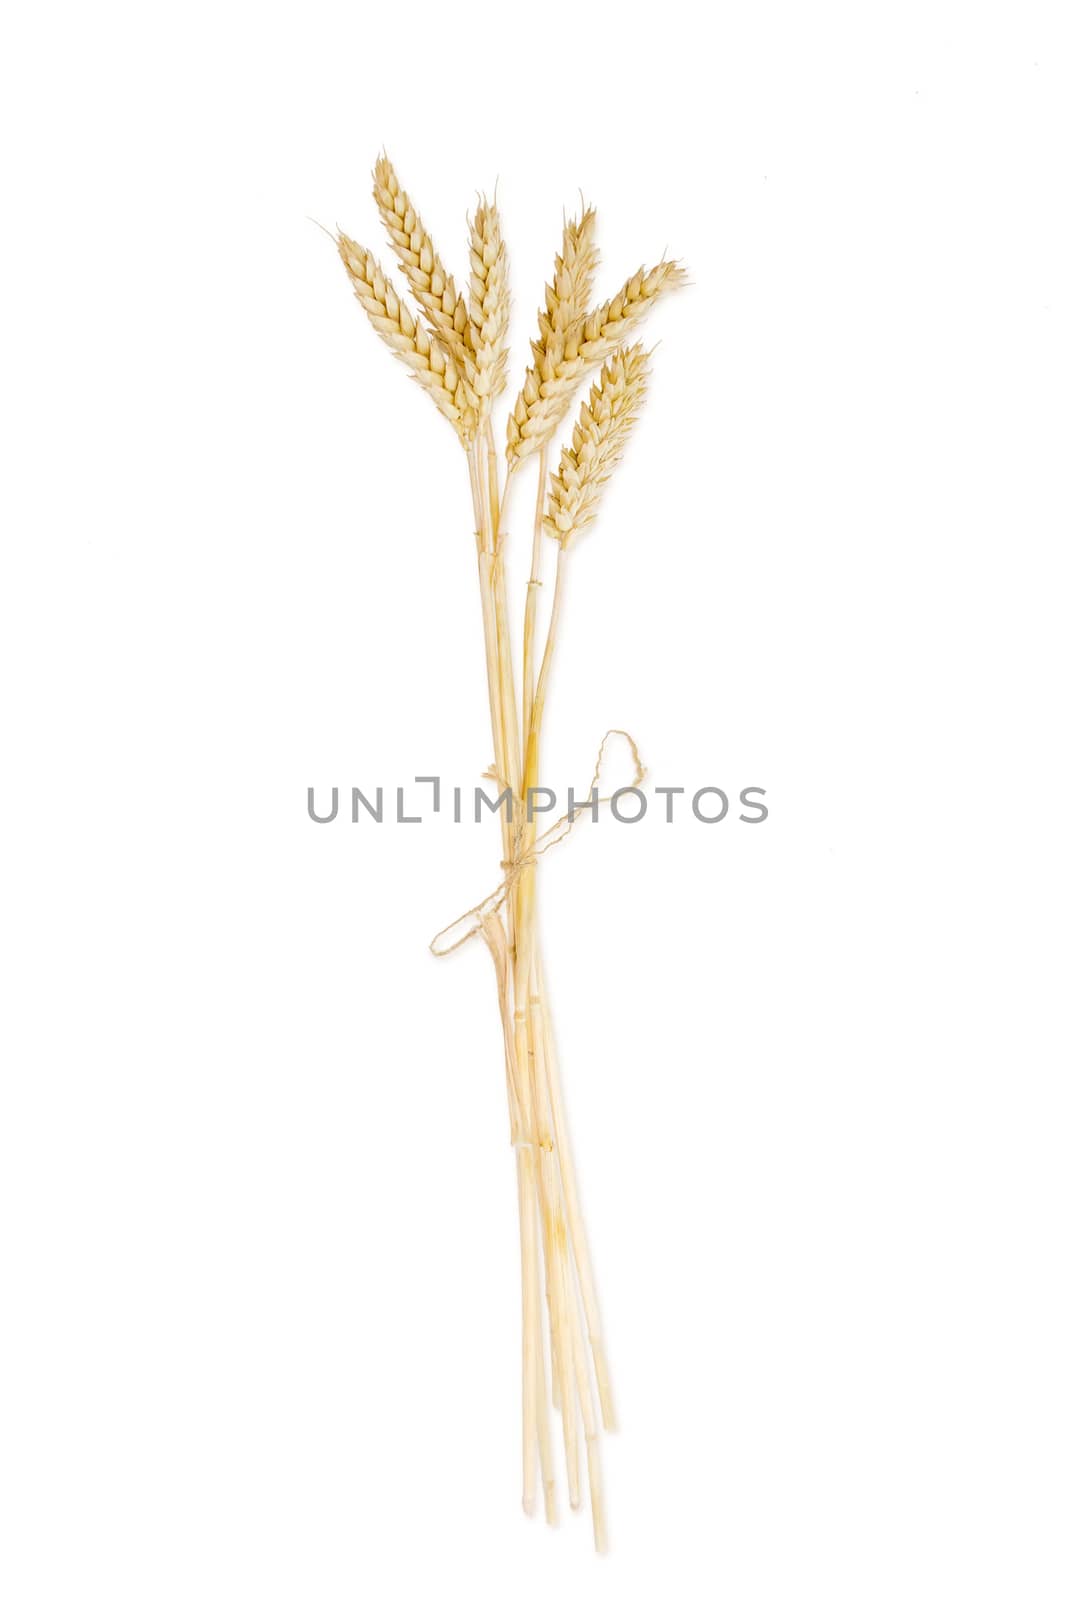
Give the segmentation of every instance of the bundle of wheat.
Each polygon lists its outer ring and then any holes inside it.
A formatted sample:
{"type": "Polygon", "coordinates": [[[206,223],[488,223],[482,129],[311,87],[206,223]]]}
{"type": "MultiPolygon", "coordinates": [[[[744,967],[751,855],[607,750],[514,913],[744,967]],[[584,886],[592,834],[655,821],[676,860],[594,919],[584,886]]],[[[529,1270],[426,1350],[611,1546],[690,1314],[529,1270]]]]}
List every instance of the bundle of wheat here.
{"type": "Polygon", "coordinates": [[[598,1427],[615,1428],[615,1415],[598,1305],[565,1122],[537,928],[534,863],[556,829],[540,837],[527,798],[538,787],[540,740],[568,549],[576,534],[590,525],[645,397],[650,359],[640,343],[627,343],[641,318],[664,293],[684,280],[674,260],[634,272],[614,298],[589,311],[596,259],[594,210],[566,222],[527,372],[507,422],[506,477],[501,490],[492,412],[506,384],[509,305],[507,258],[496,202],[482,197],[469,226],[471,272],[467,299],[460,293],[385,154],[374,165],[374,199],[417,308],[410,310],[371,253],[341,233],[337,239],[342,261],[371,323],[453,427],[467,456],[473,504],[496,782],[515,802],[501,811],[505,874],[501,887],[470,914],[469,930],[445,949],[478,932],[493,957],[504,1040],[507,1097],[518,1176],[522,1301],[522,1501],[528,1513],[536,1508],[538,1476],[548,1523],[557,1521],[548,1391],[561,1412],[569,1502],[581,1506],[580,1429],[582,1433],[596,1547],[606,1548],[598,1427]],[[515,475],[534,454],[540,463],[523,626],[521,684],[516,682],[505,568],[507,498],[515,475]],[[537,611],[545,534],[557,547],[553,599],[544,641],[537,650],[537,611]],[[549,472],[548,450],[585,379],[594,379],[554,473],[549,472]],[[552,1385],[546,1377],[544,1299],[552,1385]]]}

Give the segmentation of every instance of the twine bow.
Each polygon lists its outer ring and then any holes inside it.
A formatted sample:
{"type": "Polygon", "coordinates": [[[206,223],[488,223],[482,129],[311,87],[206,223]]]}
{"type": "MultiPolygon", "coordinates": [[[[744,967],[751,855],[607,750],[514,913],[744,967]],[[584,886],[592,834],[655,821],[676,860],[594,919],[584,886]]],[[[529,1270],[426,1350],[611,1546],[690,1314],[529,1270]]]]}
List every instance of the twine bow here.
{"type": "Polygon", "coordinates": [[[502,864],[504,875],[492,891],[481,901],[448,924],[435,935],[429,946],[430,951],[436,958],[448,955],[479,934],[486,936],[488,926],[504,902],[521,873],[536,862],[546,851],[563,840],[592,803],[599,780],[607,744],[614,735],[627,741],[635,768],[631,787],[639,788],[647,775],[636,742],[626,730],[612,728],[605,733],[599,745],[595,766],[586,800],[577,804],[515,858],[502,864]]]}

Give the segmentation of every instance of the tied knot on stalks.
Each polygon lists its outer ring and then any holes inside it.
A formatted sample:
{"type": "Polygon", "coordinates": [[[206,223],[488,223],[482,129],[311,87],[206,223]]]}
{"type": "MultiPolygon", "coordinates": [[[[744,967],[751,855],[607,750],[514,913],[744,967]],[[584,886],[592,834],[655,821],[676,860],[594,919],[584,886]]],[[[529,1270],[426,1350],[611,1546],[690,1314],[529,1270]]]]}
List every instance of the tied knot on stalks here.
{"type": "MultiPolygon", "coordinates": [[[[506,388],[510,307],[507,254],[497,202],[482,196],[468,224],[470,276],[465,295],[459,289],[385,153],[373,170],[373,196],[413,304],[407,304],[372,253],[341,232],[335,240],[356,297],[374,328],[451,425],[466,455],[475,522],[478,575],[493,748],[492,777],[513,802],[500,810],[504,876],[496,891],[437,936],[430,949],[444,955],[478,933],[492,956],[502,1028],[507,1104],[517,1169],[522,1311],[522,1501],[528,1513],[536,1508],[539,1484],[547,1521],[558,1522],[550,1401],[561,1412],[567,1494],[572,1508],[581,1506],[584,1465],[597,1550],[606,1549],[599,1429],[614,1429],[615,1415],[600,1314],[565,1117],[536,916],[535,867],[542,852],[570,832],[573,816],[539,834],[527,804],[540,779],[541,735],[568,551],[576,534],[592,525],[646,397],[649,353],[631,338],[654,303],[685,280],[675,260],[636,270],[612,298],[593,306],[593,284],[599,262],[592,207],[565,221],[525,374],[506,424],[506,476],[501,487],[492,409],[506,388]],[[506,511],[513,479],[531,456],[539,461],[520,659],[509,616],[506,564],[506,511]],[[556,549],[551,607],[545,628],[537,625],[545,534],[556,549]],[[549,448],[587,381],[572,435],[550,473],[549,448]]],[[[629,742],[638,784],[645,774],[632,738],[629,742]]],[[[600,746],[591,794],[595,788],[610,731],[600,746]]]]}

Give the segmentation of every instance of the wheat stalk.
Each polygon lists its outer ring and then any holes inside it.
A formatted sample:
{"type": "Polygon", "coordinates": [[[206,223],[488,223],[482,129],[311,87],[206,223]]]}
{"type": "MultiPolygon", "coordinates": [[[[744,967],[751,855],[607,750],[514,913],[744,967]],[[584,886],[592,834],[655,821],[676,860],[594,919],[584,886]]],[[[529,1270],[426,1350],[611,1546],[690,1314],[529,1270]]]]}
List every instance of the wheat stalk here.
{"type": "Polygon", "coordinates": [[[507,597],[504,513],[509,487],[498,493],[492,410],[505,385],[508,320],[507,258],[496,204],[482,198],[470,223],[469,312],[385,155],[375,166],[375,193],[381,217],[425,321],[410,311],[372,254],[342,233],[336,242],[357,297],[377,332],[446,416],[465,448],[471,487],[495,775],[514,794],[515,814],[500,813],[505,883],[472,915],[493,959],[503,1037],[506,1093],[518,1184],[522,1318],[522,1503],[533,1512],[540,1480],[546,1519],[557,1521],[546,1362],[551,1364],[552,1394],[561,1412],[569,1500],[578,1507],[582,1496],[582,1441],[596,1547],[607,1548],[598,1426],[614,1427],[614,1409],[586,1232],[580,1210],[537,929],[534,863],[539,845],[536,827],[525,820],[526,798],[539,779],[541,733],[570,541],[592,519],[644,399],[649,360],[641,345],[625,343],[638,321],[663,293],[682,281],[681,267],[671,261],[633,275],[615,298],[589,311],[597,256],[592,209],[566,220],[522,388],[508,420],[508,474],[535,452],[540,466],[523,631],[521,717],[518,711],[507,597]],[[556,542],[556,570],[550,618],[538,660],[536,623],[543,533],[556,542]],[[548,474],[547,446],[585,376],[600,368],[554,474],[548,474]],[[544,1340],[542,1295],[548,1307],[548,1340],[544,1340]]]}

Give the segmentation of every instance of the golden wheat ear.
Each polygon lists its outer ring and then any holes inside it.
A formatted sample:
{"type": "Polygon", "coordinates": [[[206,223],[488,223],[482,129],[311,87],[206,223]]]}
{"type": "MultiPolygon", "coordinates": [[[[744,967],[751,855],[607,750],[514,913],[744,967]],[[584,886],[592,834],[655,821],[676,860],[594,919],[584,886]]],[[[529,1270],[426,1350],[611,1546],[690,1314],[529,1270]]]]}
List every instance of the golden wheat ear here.
{"type": "Polygon", "coordinates": [[[574,320],[586,312],[591,298],[594,277],[599,261],[599,254],[595,242],[596,213],[594,208],[584,207],[579,219],[565,219],[561,252],[556,256],[552,285],[546,285],[546,310],[539,319],[542,339],[553,335],[562,336],[574,320]]]}
{"type": "Polygon", "coordinates": [[[578,317],[568,326],[559,342],[542,340],[534,349],[534,363],[508,423],[507,452],[508,464],[513,470],[523,459],[546,446],[568,411],[576,391],[586,373],[632,333],[640,320],[663,294],[685,282],[685,272],[677,261],[664,261],[648,272],[643,267],[630,277],[616,296],[588,315],[578,317]]]}
{"type": "Polygon", "coordinates": [[[383,151],[373,169],[374,195],[383,224],[414,298],[460,371],[466,371],[469,354],[467,339],[468,311],[451,275],[447,272],[430,235],[399,180],[388,156],[383,151]]]}
{"type": "Polygon", "coordinates": [[[480,423],[488,419],[494,399],[501,394],[506,384],[509,301],[507,252],[502,236],[498,206],[482,198],[470,226],[470,302],[467,339],[471,352],[470,386],[477,401],[480,423]]]}
{"type": "Polygon", "coordinates": [[[455,430],[465,449],[470,445],[472,418],[471,398],[450,354],[412,314],[373,255],[357,242],[339,232],[337,243],[341,258],[358,300],[378,334],[393,352],[410,370],[415,380],[428,394],[455,430]]]}
{"type": "Polygon", "coordinates": [[[645,398],[651,361],[640,343],[621,349],[605,364],[581,409],[570,446],[563,449],[557,471],[551,478],[543,530],[565,548],[576,533],[591,524],[596,517],[602,492],[619,461],[645,398]]]}
{"type": "Polygon", "coordinates": [[[566,332],[572,322],[587,311],[599,255],[594,241],[596,214],[592,208],[584,207],[579,219],[565,218],[561,251],[555,258],[553,281],[545,286],[544,307],[538,313],[539,338],[531,340],[532,363],[526,370],[522,386],[507,424],[507,447],[509,466],[514,467],[543,443],[538,425],[543,405],[541,398],[542,384],[550,380],[561,360],[566,332]]]}

